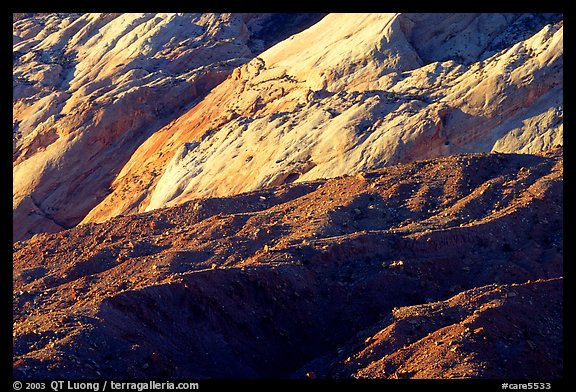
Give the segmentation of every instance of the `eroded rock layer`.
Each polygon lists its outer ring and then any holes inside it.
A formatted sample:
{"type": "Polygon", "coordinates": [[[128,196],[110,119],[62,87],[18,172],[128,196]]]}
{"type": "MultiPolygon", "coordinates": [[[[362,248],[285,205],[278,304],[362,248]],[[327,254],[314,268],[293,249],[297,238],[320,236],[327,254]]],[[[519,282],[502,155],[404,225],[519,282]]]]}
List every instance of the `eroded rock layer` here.
{"type": "Polygon", "coordinates": [[[294,30],[319,19],[322,15],[226,14],[43,14],[17,19],[13,25],[13,174],[14,239],[27,238],[36,232],[51,231],[74,226],[111,191],[110,184],[137,148],[155,132],[186,111],[230,74],[237,67],[294,30]]]}
{"type": "Polygon", "coordinates": [[[340,14],[327,15],[277,14],[15,14],[13,28],[14,99],[13,108],[13,181],[14,240],[28,238],[35,233],[56,231],[86,222],[101,222],[119,215],[148,211],[201,197],[230,195],[276,185],[337,176],[389,165],[459,153],[492,151],[534,153],[563,143],[563,23],[561,14],[340,14]]]}
{"type": "Polygon", "coordinates": [[[279,43],[236,70],[201,102],[177,120],[154,134],[139,147],[112,185],[112,192],[82,222],[99,222],[117,214],[147,211],[198,197],[227,195],[290,182],[332,177],[402,162],[472,151],[536,152],[562,143],[563,122],[562,25],[549,23],[551,16],[477,15],[334,14],[327,16],[310,28],[279,43]]]}
{"type": "Polygon", "coordinates": [[[303,181],[227,197],[194,199],[179,205],[88,224],[14,243],[13,305],[14,375],[19,378],[282,378],[286,377],[351,378],[489,378],[554,379],[562,376],[563,192],[563,149],[559,148],[536,154],[463,154],[393,166],[325,180],[303,181]]]}

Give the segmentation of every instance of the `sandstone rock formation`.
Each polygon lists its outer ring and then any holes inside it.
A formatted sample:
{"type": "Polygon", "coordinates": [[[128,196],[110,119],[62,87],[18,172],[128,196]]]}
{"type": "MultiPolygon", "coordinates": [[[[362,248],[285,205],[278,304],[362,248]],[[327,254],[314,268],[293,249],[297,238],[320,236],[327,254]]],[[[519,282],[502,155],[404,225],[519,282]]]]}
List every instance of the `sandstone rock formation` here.
{"type": "Polygon", "coordinates": [[[473,151],[511,151],[534,152],[562,143],[563,16],[554,14],[333,14],[255,57],[261,50],[319,20],[323,15],[259,15],[43,14],[36,16],[18,15],[14,24],[14,186],[14,239],[27,238],[34,233],[71,227],[80,222],[100,222],[114,216],[172,205],[200,196],[227,195],[293,181],[329,177],[416,159],[473,151]]]}
{"type": "Polygon", "coordinates": [[[467,154],[397,165],[352,176],[290,184],[230,197],[199,199],[175,206],[83,225],[56,233],[39,234],[26,241],[14,243],[13,305],[14,375],[18,378],[165,378],[303,378],[312,372],[319,378],[442,378],[557,379],[562,377],[563,191],[563,151],[557,149],[538,154],[467,154]]]}
{"type": "Polygon", "coordinates": [[[133,14],[13,14],[13,375],[18,378],[157,378],[466,378],[559,379],[563,374],[563,14],[258,14],[133,14]]]}
{"type": "Polygon", "coordinates": [[[272,47],[248,63],[238,68],[187,113],[154,134],[139,147],[112,184],[112,193],[87,215],[83,222],[101,222],[115,215],[143,211],[176,204],[198,197],[228,195],[289,182],[331,177],[397,163],[464,152],[480,151],[535,152],[562,143],[563,83],[563,28],[556,15],[523,15],[501,14],[476,15],[400,14],[335,14],[327,16],[310,28],[272,47]]]}
{"type": "Polygon", "coordinates": [[[319,15],[293,15],[292,20],[268,14],[133,14],[46,14],[31,17],[15,16],[13,27],[13,180],[14,239],[26,238],[35,232],[51,231],[74,226],[109,193],[110,184],[138,147],[157,130],[190,108],[211,89],[226,78],[234,68],[248,61],[272,43],[267,35],[270,23],[274,23],[273,38],[281,39],[295,28],[319,19],[319,15]]]}

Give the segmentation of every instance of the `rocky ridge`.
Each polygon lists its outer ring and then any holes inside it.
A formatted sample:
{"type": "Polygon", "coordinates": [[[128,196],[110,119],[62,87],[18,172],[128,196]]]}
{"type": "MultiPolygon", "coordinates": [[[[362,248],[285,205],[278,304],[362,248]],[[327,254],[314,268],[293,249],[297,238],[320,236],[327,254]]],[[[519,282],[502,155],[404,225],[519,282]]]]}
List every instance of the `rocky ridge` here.
{"type": "Polygon", "coordinates": [[[88,224],[14,243],[13,265],[14,376],[20,378],[340,378],[490,378],[553,379],[562,378],[563,191],[563,150],[559,148],[536,154],[462,154],[398,165],[331,179],[292,183],[227,197],[195,199],[179,205],[88,224]]]}
{"type": "Polygon", "coordinates": [[[552,380],[563,378],[563,14],[471,14],[133,14],[13,14],[13,376],[18,378],[361,379],[450,378],[552,380]]]}
{"type": "Polygon", "coordinates": [[[561,14],[491,14],[370,14],[292,15],[272,14],[53,14],[23,17],[14,22],[13,188],[14,240],[28,238],[35,233],[57,231],[80,223],[101,222],[115,216],[147,211],[201,197],[230,195],[276,185],[337,176],[404,162],[472,151],[535,152],[563,143],[563,23],[561,14]]]}
{"type": "Polygon", "coordinates": [[[470,16],[466,23],[453,23],[457,17],[442,19],[445,15],[370,14],[366,15],[333,14],[327,16],[310,28],[272,47],[247,64],[238,68],[201,102],[176,121],[157,132],[138,149],[112,185],[112,192],[82,222],[101,221],[117,214],[151,210],[163,206],[174,205],[196,197],[222,196],[289,182],[331,177],[413,160],[474,151],[536,152],[562,143],[562,25],[546,24],[529,36],[525,17],[506,15],[470,16]],[[524,36],[512,36],[519,41],[510,41],[511,29],[524,27],[524,36]],[[442,42],[433,52],[421,42],[442,42]],[[434,39],[442,29],[452,32],[434,39]],[[501,50],[502,42],[510,45],[501,50]]]}

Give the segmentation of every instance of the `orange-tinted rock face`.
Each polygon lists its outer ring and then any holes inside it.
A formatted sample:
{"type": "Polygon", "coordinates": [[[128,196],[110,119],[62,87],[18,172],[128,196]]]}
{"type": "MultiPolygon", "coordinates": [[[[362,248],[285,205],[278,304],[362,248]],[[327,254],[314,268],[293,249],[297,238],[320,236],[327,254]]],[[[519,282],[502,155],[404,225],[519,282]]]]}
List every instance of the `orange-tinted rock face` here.
{"type": "Polygon", "coordinates": [[[504,36],[510,27],[519,21],[506,16],[495,17],[498,23],[486,16],[471,22],[477,30],[486,24],[491,30],[471,44],[465,39],[474,29],[460,25],[462,37],[442,42],[445,47],[448,41],[465,55],[466,60],[437,62],[454,52],[428,51],[414,40],[425,40],[426,25],[437,16],[353,15],[329,15],[311,28],[274,46],[249,63],[239,68],[200,103],[181,118],[151,138],[130,160],[129,168],[142,167],[136,179],[152,169],[161,174],[143,185],[127,181],[116,182],[114,194],[89,214],[85,221],[101,221],[117,213],[115,199],[131,200],[132,211],[143,211],[174,204],[197,197],[227,195],[289,181],[329,177],[384,165],[469,151],[534,151],[562,143],[562,28],[548,25],[535,35],[523,37],[494,55],[487,37],[504,36]],[[152,161],[147,158],[154,154],[171,158],[152,161]],[[431,63],[424,65],[418,52],[431,63]]]}
{"type": "Polygon", "coordinates": [[[563,376],[563,16],[552,14],[130,14],[13,14],[13,40],[13,375],[18,378],[156,378],[426,378],[557,379],[563,376]]]}
{"type": "MultiPolygon", "coordinates": [[[[13,192],[16,230],[14,239],[22,238],[56,225],[70,227],[76,224],[111,191],[110,185],[138,147],[157,131],[184,112],[214,87],[225,79],[235,67],[250,60],[265,44],[256,39],[273,16],[267,14],[51,14],[21,19],[14,22],[14,103],[13,107],[14,139],[13,147],[14,177],[13,192]],[[37,219],[27,220],[24,202],[31,195],[44,214],[37,219]]],[[[311,20],[295,14],[302,24],[311,20]]],[[[286,26],[277,27],[278,38],[286,26]]]]}
{"type": "MultiPolygon", "coordinates": [[[[66,36],[83,50],[66,49],[87,59],[75,66],[69,89],[62,94],[15,101],[16,140],[15,145],[15,201],[33,192],[42,208],[65,224],[100,222],[117,215],[151,210],[199,197],[229,195],[287,182],[325,178],[412,160],[473,151],[506,151],[535,152],[562,143],[563,53],[561,15],[466,14],[332,14],[254,57],[247,46],[265,23],[256,16],[134,16],[132,26],[150,39],[106,39],[116,20],[127,16],[80,16],[102,36],[78,28],[76,21],[60,21],[55,35],[40,42],[45,46],[66,36]],[[176,22],[176,32],[196,31],[196,38],[161,40],[176,22]],[[156,32],[155,23],[168,26],[156,32]],[[24,128],[32,135],[19,135],[24,128]]],[[[63,60],[61,68],[41,68],[46,80],[69,71],[72,60],[63,60]]],[[[37,84],[14,83],[20,97],[29,96],[37,84]]],[[[15,76],[18,80],[36,65],[32,54],[15,76]]],[[[24,40],[15,44],[19,54],[36,46],[24,40]]],[[[18,23],[21,33],[37,27],[18,23]]]]}

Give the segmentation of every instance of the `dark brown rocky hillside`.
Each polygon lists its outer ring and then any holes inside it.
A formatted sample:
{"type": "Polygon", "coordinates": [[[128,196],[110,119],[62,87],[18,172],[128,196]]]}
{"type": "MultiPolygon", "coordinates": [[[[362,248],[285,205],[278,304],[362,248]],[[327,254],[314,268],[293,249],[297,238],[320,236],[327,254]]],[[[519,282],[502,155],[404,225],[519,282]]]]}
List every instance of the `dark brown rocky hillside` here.
{"type": "Polygon", "coordinates": [[[198,199],[180,205],[84,225],[14,243],[13,314],[14,376],[20,378],[349,378],[493,378],[554,379],[562,377],[563,229],[563,149],[558,148],[535,154],[465,154],[392,166],[351,176],[282,185],[229,197],[198,199]]]}

